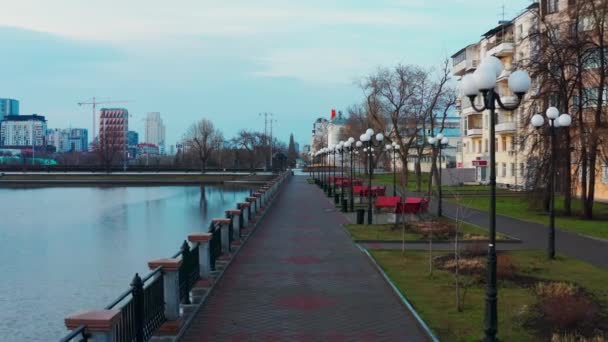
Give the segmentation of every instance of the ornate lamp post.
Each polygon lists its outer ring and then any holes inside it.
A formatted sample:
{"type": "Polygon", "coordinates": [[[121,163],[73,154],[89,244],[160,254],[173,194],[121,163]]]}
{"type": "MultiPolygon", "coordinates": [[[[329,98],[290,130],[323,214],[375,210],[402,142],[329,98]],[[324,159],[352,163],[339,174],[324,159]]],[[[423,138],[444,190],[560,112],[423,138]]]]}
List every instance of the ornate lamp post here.
{"type": "Polygon", "coordinates": [[[373,160],[373,147],[379,147],[384,139],[383,133],[378,133],[375,137],[375,143],[373,140],[374,131],[372,128],[368,128],[365,134],[360,135],[360,141],[366,146],[368,158],[368,217],[367,224],[371,225],[372,223],[373,210],[372,209],[372,196],[371,192],[372,182],[373,169],[374,165],[373,160]]]}
{"type": "Polygon", "coordinates": [[[498,76],[502,73],[503,65],[498,58],[490,56],[483,61],[473,75],[468,74],[463,77],[461,83],[462,91],[469,99],[474,110],[478,112],[489,110],[490,142],[490,238],[488,255],[485,318],[485,342],[496,342],[497,324],[497,298],[496,275],[496,251],[495,247],[496,227],[496,186],[495,129],[496,119],[495,115],[496,103],[503,109],[512,111],[518,108],[522,101],[523,97],[530,87],[531,79],[525,71],[515,71],[509,76],[508,83],[509,88],[517,97],[517,102],[513,105],[507,105],[503,103],[501,97],[496,91],[498,76]],[[475,100],[481,91],[484,104],[480,109],[475,104],[475,100]]]}
{"type": "Polygon", "coordinates": [[[340,183],[340,190],[339,202],[341,206],[344,200],[344,181],[343,183],[344,175],[343,169],[344,167],[344,160],[345,142],[341,141],[337,144],[336,149],[338,154],[339,152],[341,165],[340,176],[342,181],[340,183]]]}
{"type": "Polygon", "coordinates": [[[333,155],[333,160],[332,171],[330,171],[330,174],[333,173],[332,181],[330,182],[329,183],[328,196],[332,197],[333,192],[335,192],[335,175],[336,153],[336,149],[334,145],[330,145],[328,149],[328,155],[333,155]]]}
{"type": "Polygon", "coordinates": [[[437,149],[439,163],[438,168],[437,186],[438,188],[438,197],[437,216],[440,217],[442,216],[442,188],[441,173],[442,165],[441,167],[442,159],[442,150],[447,147],[449,142],[448,138],[443,135],[442,133],[438,133],[435,137],[429,137],[428,140],[429,144],[434,148],[432,149],[437,149]]]}
{"type": "MultiPolygon", "coordinates": [[[[356,141],[355,146],[354,148],[351,148],[351,170],[350,203],[350,211],[354,213],[354,191],[353,187],[354,175],[355,170],[358,173],[359,157],[359,151],[361,148],[363,144],[361,141],[356,141]],[[356,168],[353,171],[353,158],[357,157],[355,158],[357,158],[356,168]]],[[[352,137],[348,140],[352,139],[355,140],[352,137]]]]}
{"type": "Polygon", "coordinates": [[[384,149],[390,153],[392,152],[393,170],[393,197],[397,197],[396,188],[396,156],[400,151],[399,152],[400,147],[397,143],[393,142],[392,144],[387,144],[384,149]]]}
{"type": "MultiPolygon", "coordinates": [[[[548,246],[547,250],[549,259],[555,259],[555,187],[556,181],[555,177],[556,169],[555,163],[556,149],[556,133],[560,127],[567,129],[570,125],[572,121],[570,114],[559,114],[559,110],[555,107],[549,107],[546,112],[548,120],[551,149],[550,168],[549,173],[550,195],[550,213],[548,242],[548,246]]],[[[545,121],[541,114],[535,114],[531,119],[531,123],[536,129],[540,129],[543,125],[545,121]]]]}

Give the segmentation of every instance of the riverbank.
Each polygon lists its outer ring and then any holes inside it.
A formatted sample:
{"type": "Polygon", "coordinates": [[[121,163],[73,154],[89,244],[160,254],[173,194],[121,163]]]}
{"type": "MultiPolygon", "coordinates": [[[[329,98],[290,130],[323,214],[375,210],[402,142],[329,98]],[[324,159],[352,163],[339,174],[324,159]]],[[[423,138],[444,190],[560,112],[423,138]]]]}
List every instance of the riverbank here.
{"type": "Polygon", "coordinates": [[[36,172],[30,173],[18,173],[4,173],[0,174],[0,187],[12,188],[17,187],[80,186],[111,186],[118,185],[123,186],[178,185],[216,184],[233,183],[242,183],[249,184],[262,183],[272,178],[272,173],[259,173],[255,174],[247,173],[191,173],[184,172],[134,173],[101,173],[79,172],[57,173],[36,172]]]}

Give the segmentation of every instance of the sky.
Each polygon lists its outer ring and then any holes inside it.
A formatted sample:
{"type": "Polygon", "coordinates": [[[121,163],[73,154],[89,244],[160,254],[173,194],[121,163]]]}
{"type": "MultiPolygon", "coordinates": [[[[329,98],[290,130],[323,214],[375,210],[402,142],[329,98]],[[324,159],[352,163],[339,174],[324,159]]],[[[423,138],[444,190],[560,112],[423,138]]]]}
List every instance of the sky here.
{"type": "Polygon", "coordinates": [[[86,0],[4,0],[0,14],[0,97],[18,98],[22,115],[36,113],[46,116],[49,128],[82,127],[92,129],[92,108],[76,104],[94,97],[129,102],[104,105],[126,107],[130,113],[130,129],[138,131],[143,139],[143,119],[147,112],[160,112],[166,125],[167,145],[172,145],[181,138],[189,125],[203,118],[210,119],[229,139],[242,129],[264,131],[264,120],[258,113],[267,112],[274,114],[273,134],[287,143],[291,132],[301,146],[309,143],[313,121],[319,117],[329,117],[332,108],[343,111],[362,100],[362,92],[357,85],[358,80],[381,66],[391,66],[401,63],[435,67],[462,47],[479,40],[481,34],[494,27],[504,15],[508,20],[530,4],[530,0],[257,0],[86,0]]]}

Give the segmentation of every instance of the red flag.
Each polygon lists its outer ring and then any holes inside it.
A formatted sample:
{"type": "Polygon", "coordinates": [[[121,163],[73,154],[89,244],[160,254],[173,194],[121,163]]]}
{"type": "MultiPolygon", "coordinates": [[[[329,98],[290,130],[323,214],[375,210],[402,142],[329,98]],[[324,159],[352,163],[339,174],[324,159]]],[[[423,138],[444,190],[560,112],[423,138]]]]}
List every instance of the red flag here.
{"type": "Polygon", "coordinates": [[[332,109],[331,112],[331,119],[333,120],[335,118],[336,114],[336,110],[334,109],[332,109]]]}

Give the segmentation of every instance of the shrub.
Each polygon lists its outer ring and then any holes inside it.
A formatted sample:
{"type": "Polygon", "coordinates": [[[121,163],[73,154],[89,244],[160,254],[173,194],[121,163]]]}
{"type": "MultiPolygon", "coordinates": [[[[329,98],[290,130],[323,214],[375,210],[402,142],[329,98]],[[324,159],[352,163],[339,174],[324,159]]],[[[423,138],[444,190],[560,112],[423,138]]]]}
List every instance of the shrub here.
{"type": "Polygon", "coordinates": [[[574,296],[577,291],[576,287],[572,284],[567,283],[563,282],[550,282],[548,283],[538,283],[535,287],[535,291],[536,295],[542,299],[555,298],[559,298],[569,296],[574,296]]]}
{"type": "Polygon", "coordinates": [[[487,247],[487,243],[481,242],[475,242],[473,243],[469,243],[465,244],[463,248],[461,253],[463,256],[474,257],[478,257],[487,255],[488,251],[487,247]]]}
{"type": "Polygon", "coordinates": [[[497,275],[498,279],[512,279],[515,275],[517,269],[513,261],[511,256],[507,254],[497,254],[497,275]]]}

